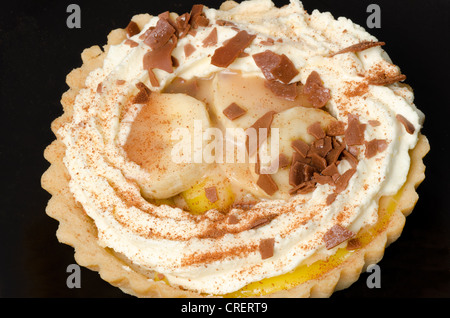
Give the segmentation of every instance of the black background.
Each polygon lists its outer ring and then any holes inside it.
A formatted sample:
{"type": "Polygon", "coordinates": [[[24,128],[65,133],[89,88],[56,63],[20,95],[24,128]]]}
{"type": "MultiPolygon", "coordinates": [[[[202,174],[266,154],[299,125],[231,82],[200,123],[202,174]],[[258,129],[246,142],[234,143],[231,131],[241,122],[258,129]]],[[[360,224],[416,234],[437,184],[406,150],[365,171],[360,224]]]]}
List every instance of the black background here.
{"type": "MultiPolygon", "coordinates": [[[[1,180],[2,184],[0,212],[0,298],[54,298],[107,297],[130,298],[118,289],[103,281],[96,272],[82,268],[80,289],[69,289],[66,285],[66,267],[74,262],[72,247],[58,243],[55,234],[58,223],[45,214],[45,208],[50,196],[40,185],[40,177],[49,165],[43,157],[44,148],[54,140],[50,127],[51,121],[62,114],[60,100],[62,93],[68,89],[64,78],[72,69],[80,66],[82,50],[93,45],[104,45],[110,30],[126,26],[133,15],[147,12],[154,15],[167,10],[182,13],[187,12],[196,1],[167,1],[160,3],[152,0],[141,1],[9,1],[0,7],[0,96],[1,180]],[[69,29],[66,25],[67,7],[71,2],[81,6],[81,29],[69,29]]],[[[407,0],[384,1],[340,0],[304,0],[305,10],[330,11],[335,17],[344,16],[365,27],[368,14],[365,9],[371,2],[381,6],[381,28],[368,31],[386,43],[385,49],[407,77],[407,81],[415,90],[415,104],[427,115],[423,132],[429,139],[432,150],[425,159],[427,177],[418,190],[420,198],[413,213],[408,217],[402,236],[386,250],[383,260],[379,263],[381,270],[381,289],[369,289],[366,285],[367,273],[363,273],[358,281],[349,288],[335,293],[332,298],[429,298],[450,298],[450,265],[449,156],[449,45],[449,22],[450,0],[415,1],[407,0]]],[[[218,8],[219,1],[205,1],[206,6],[218,8]]],[[[289,2],[285,0],[275,2],[278,6],[289,2]]]]}

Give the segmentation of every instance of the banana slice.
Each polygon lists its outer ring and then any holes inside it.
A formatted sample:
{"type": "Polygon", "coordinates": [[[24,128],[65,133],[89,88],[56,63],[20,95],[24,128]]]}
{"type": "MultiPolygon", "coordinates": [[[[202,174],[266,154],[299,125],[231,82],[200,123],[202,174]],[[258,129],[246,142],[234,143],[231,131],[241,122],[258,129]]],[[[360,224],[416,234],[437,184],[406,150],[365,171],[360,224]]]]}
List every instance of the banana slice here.
{"type": "Polygon", "coordinates": [[[150,95],[150,99],[142,108],[136,117],[131,127],[124,149],[129,159],[139,165],[147,174],[146,182],[138,182],[143,196],[147,199],[166,199],[190,188],[205,175],[210,164],[202,160],[202,150],[206,143],[202,138],[204,130],[210,127],[210,119],[204,103],[194,98],[184,94],[167,94],[154,92],[150,95]]]}

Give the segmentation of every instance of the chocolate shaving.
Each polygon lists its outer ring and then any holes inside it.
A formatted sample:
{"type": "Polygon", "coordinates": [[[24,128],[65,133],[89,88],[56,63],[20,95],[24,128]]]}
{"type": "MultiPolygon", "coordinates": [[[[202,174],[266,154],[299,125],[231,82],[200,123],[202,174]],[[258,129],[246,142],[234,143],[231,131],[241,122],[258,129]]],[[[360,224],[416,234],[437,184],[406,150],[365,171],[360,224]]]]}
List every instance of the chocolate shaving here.
{"type": "Polygon", "coordinates": [[[278,187],[270,175],[266,174],[260,174],[257,181],[257,185],[265,192],[269,195],[271,196],[272,195],[277,191],[278,191],[278,187]]]}
{"type": "Polygon", "coordinates": [[[266,88],[270,89],[275,95],[279,97],[290,101],[294,101],[296,98],[298,93],[297,84],[295,83],[289,84],[285,84],[279,81],[273,80],[266,80],[264,84],[266,88]]]}
{"type": "Polygon", "coordinates": [[[176,18],[175,22],[175,26],[178,38],[180,39],[186,36],[190,30],[190,26],[189,22],[190,18],[190,14],[188,13],[184,13],[176,18]]]}
{"type": "Polygon", "coordinates": [[[203,47],[207,47],[216,45],[218,40],[217,28],[214,28],[207,37],[203,40],[202,45],[203,43],[203,47]]]}
{"type": "Polygon", "coordinates": [[[294,151],[292,158],[291,164],[293,164],[298,161],[306,164],[310,164],[311,162],[311,158],[307,157],[305,157],[296,151],[294,151]]]}
{"type": "Polygon", "coordinates": [[[173,73],[173,62],[171,54],[177,43],[177,38],[173,34],[171,40],[167,41],[167,43],[157,49],[152,50],[148,52],[144,55],[143,62],[144,69],[150,70],[156,68],[163,70],[169,73],[173,73]]]}
{"type": "Polygon", "coordinates": [[[326,159],[328,165],[335,164],[338,160],[343,151],[344,149],[345,151],[345,146],[334,140],[333,141],[333,149],[329,151],[328,155],[327,153],[325,160],[326,159]]]}
{"type": "Polygon", "coordinates": [[[292,165],[291,166],[289,172],[289,184],[294,187],[295,187],[301,184],[306,181],[304,172],[305,170],[305,164],[302,163],[297,161],[292,165]]]}
{"type": "Polygon", "coordinates": [[[237,27],[235,26],[237,25],[232,22],[224,20],[218,19],[220,20],[216,20],[216,24],[220,26],[228,26],[237,27]]]}
{"type": "Polygon", "coordinates": [[[332,193],[328,195],[326,199],[326,203],[327,205],[331,205],[335,200],[338,194],[336,193],[332,193]]]}
{"type": "Polygon", "coordinates": [[[148,69],[148,73],[150,82],[153,87],[159,87],[159,81],[153,71],[154,70],[148,69]]]}
{"type": "Polygon", "coordinates": [[[319,174],[320,173],[315,172],[312,179],[319,184],[327,184],[334,185],[334,181],[331,176],[327,176],[319,174]]]}
{"type": "Polygon", "coordinates": [[[247,111],[235,103],[233,103],[223,110],[223,113],[228,119],[233,120],[234,120],[244,115],[247,111]]]}
{"type": "Polygon", "coordinates": [[[157,23],[155,28],[147,35],[143,42],[147,45],[154,50],[156,50],[162,47],[171,39],[174,34],[176,30],[167,19],[160,18],[157,23]]]}
{"type": "Polygon", "coordinates": [[[307,132],[311,135],[317,139],[320,139],[325,137],[326,136],[325,133],[320,124],[320,122],[315,122],[307,128],[307,132]]]}
{"type": "Polygon", "coordinates": [[[141,82],[137,82],[136,86],[139,90],[139,91],[132,101],[133,104],[144,104],[148,102],[150,97],[151,91],[146,85],[141,82]]]}
{"type": "Polygon", "coordinates": [[[280,55],[273,52],[267,49],[266,51],[252,55],[253,58],[256,64],[261,70],[268,81],[278,80],[285,84],[289,84],[289,83],[299,72],[295,67],[291,60],[284,54],[280,55]]]}
{"type": "Polygon", "coordinates": [[[289,160],[287,156],[285,154],[281,153],[280,155],[279,153],[278,162],[278,167],[281,169],[286,168],[289,164],[289,160]]]}
{"type": "Polygon", "coordinates": [[[397,82],[406,80],[406,76],[402,74],[397,75],[393,76],[387,76],[384,74],[381,75],[377,77],[372,77],[368,79],[368,84],[373,85],[380,86],[389,85],[397,82]]]}
{"type": "Polygon", "coordinates": [[[365,157],[369,159],[376,155],[380,150],[380,148],[382,152],[387,146],[387,144],[386,140],[376,139],[374,139],[365,143],[365,157]]]}
{"type": "Polygon", "coordinates": [[[126,32],[128,37],[131,37],[135,35],[140,33],[141,31],[138,25],[134,21],[130,21],[126,28],[125,29],[126,32]]]}
{"type": "Polygon", "coordinates": [[[312,192],[316,187],[316,186],[315,182],[311,181],[307,181],[305,182],[304,182],[290,190],[289,189],[289,194],[293,195],[294,194],[306,194],[312,192]]]}
{"type": "Polygon", "coordinates": [[[345,190],[346,189],[351,178],[356,171],[357,170],[353,168],[348,170],[341,175],[339,177],[335,182],[336,183],[336,187],[335,192],[338,193],[339,193],[345,190]]]}
{"type": "Polygon", "coordinates": [[[339,51],[331,55],[331,57],[335,56],[336,55],[345,53],[350,52],[359,52],[373,47],[386,45],[385,44],[385,42],[384,42],[364,41],[350,46],[339,51]]]}
{"type": "Polygon", "coordinates": [[[204,6],[200,4],[195,4],[197,5],[193,5],[193,6],[190,13],[190,18],[189,22],[191,26],[192,29],[196,29],[200,26],[201,26],[205,27],[209,25],[209,19],[207,19],[203,11],[204,6]]]}
{"type": "Polygon", "coordinates": [[[274,111],[269,111],[266,113],[261,117],[255,121],[253,125],[249,127],[249,131],[253,131],[256,133],[257,141],[256,147],[251,147],[250,149],[248,131],[247,133],[246,144],[246,148],[249,155],[253,155],[254,151],[259,149],[259,146],[265,141],[268,136],[270,132],[270,127],[273,120],[273,116],[277,113],[274,111]],[[260,136],[260,129],[267,129],[267,135],[265,136],[260,136]],[[261,137],[266,137],[264,138],[261,137]]]}
{"type": "Polygon", "coordinates": [[[325,158],[328,153],[333,149],[332,142],[332,137],[327,136],[323,138],[316,140],[313,142],[310,148],[311,154],[314,152],[318,154],[320,156],[324,158],[325,158]]]}
{"type": "Polygon", "coordinates": [[[205,189],[205,195],[208,200],[212,203],[216,202],[218,200],[218,196],[216,187],[214,186],[206,188],[205,189]]]}
{"type": "Polygon", "coordinates": [[[352,154],[347,150],[345,148],[342,152],[343,156],[343,158],[347,160],[349,162],[352,167],[352,168],[356,168],[358,164],[358,159],[352,154]]]}
{"type": "Polygon", "coordinates": [[[190,56],[192,53],[196,51],[195,45],[194,47],[191,43],[187,43],[184,47],[184,51],[186,58],[190,56]]]}
{"type": "Polygon", "coordinates": [[[307,143],[300,139],[298,139],[291,142],[291,144],[292,148],[298,152],[298,153],[304,157],[306,157],[309,151],[310,147],[307,143]]]}
{"type": "Polygon", "coordinates": [[[270,38],[267,38],[267,40],[264,40],[260,41],[260,44],[263,45],[270,46],[274,45],[274,39],[270,38]]]}
{"type": "Polygon", "coordinates": [[[327,130],[327,135],[330,136],[340,136],[345,134],[345,123],[341,121],[333,121],[328,125],[327,130]]]}
{"type": "Polygon", "coordinates": [[[355,233],[349,230],[338,224],[337,224],[332,227],[325,233],[323,237],[323,241],[324,241],[328,250],[333,248],[338,245],[347,240],[355,235],[355,233]]]}
{"type": "Polygon", "coordinates": [[[319,74],[314,70],[308,77],[304,86],[303,87],[303,92],[306,96],[308,100],[312,105],[313,107],[318,108],[325,106],[328,101],[331,97],[329,89],[325,88],[319,74]]]}
{"type": "Polygon", "coordinates": [[[335,163],[328,165],[324,170],[321,171],[322,175],[328,176],[332,176],[338,174],[339,174],[339,172],[335,163]]]}
{"type": "Polygon", "coordinates": [[[319,170],[311,165],[307,164],[304,167],[304,172],[303,170],[305,181],[308,182],[306,181],[311,181],[312,178],[314,173],[319,170]]]}
{"type": "Polygon", "coordinates": [[[269,258],[273,256],[274,252],[274,245],[275,241],[274,238],[270,238],[266,239],[261,239],[259,246],[259,250],[261,257],[262,260],[269,258]]]}
{"type": "Polygon", "coordinates": [[[257,217],[251,221],[248,227],[248,229],[256,229],[265,225],[266,225],[272,221],[277,215],[276,214],[272,214],[270,215],[261,217],[257,217]]]}
{"type": "Polygon", "coordinates": [[[211,59],[211,64],[220,67],[228,67],[244,50],[253,40],[257,36],[249,34],[245,31],[239,31],[235,36],[230,39],[220,47],[216,49],[211,59]]]}
{"type": "Polygon", "coordinates": [[[397,120],[404,126],[407,133],[412,134],[415,132],[415,128],[413,124],[404,117],[403,115],[397,114],[396,117],[397,120]]]}
{"type": "Polygon", "coordinates": [[[327,166],[327,162],[326,159],[320,156],[316,153],[315,152],[308,156],[312,157],[311,158],[311,166],[315,167],[316,168],[320,171],[324,170],[327,166]]]}
{"type": "Polygon", "coordinates": [[[351,114],[349,114],[348,117],[349,118],[348,122],[348,126],[345,132],[345,140],[346,144],[350,146],[353,145],[360,145],[364,144],[364,133],[366,126],[365,124],[361,124],[359,121],[358,117],[351,114]]]}

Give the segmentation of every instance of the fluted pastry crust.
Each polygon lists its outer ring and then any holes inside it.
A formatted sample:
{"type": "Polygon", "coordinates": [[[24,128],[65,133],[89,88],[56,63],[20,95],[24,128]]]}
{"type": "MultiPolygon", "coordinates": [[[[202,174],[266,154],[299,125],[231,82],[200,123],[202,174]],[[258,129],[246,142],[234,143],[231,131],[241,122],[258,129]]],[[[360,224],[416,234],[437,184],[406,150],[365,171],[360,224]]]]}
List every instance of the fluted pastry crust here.
{"type": "MultiPolygon", "coordinates": [[[[111,250],[98,245],[97,234],[95,224],[86,214],[81,205],[77,203],[69,189],[69,183],[70,177],[63,163],[65,147],[57,133],[58,129],[65,123],[71,120],[75,98],[79,90],[83,88],[86,77],[93,70],[101,66],[110,46],[122,42],[126,37],[126,32],[122,28],[111,32],[108,38],[108,43],[102,50],[99,46],[94,46],[83,51],[82,56],[83,65],[79,68],[72,71],[67,77],[67,83],[70,88],[62,97],[61,103],[64,109],[64,114],[52,123],[52,130],[58,138],[45,150],[45,158],[52,164],[42,177],[42,187],[52,195],[46,210],[48,215],[59,221],[57,236],[59,241],[75,248],[75,259],[78,264],[99,272],[101,278],[127,293],[139,297],[197,297],[202,295],[170,286],[160,281],[155,281],[151,279],[139,269],[135,268],[124,259],[111,250]]],[[[410,151],[411,163],[409,174],[406,182],[398,194],[392,197],[383,197],[380,201],[379,211],[387,209],[392,200],[397,201],[396,211],[382,229],[373,238],[370,243],[355,251],[344,261],[332,269],[323,273],[320,277],[305,282],[293,288],[273,293],[267,296],[280,297],[328,297],[336,290],[346,288],[358,279],[361,272],[370,264],[378,262],[383,256],[385,247],[397,239],[401,234],[405,222],[405,218],[412,210],[419,197],[415,190],[424,178],[425,167],[422,160],[430,148],[426,136],[420,135],[419,140],[415,148],[410,151]]],[[[148,18],[147,14],[133,17],[136,23],[142,26],[148,18]]]]}

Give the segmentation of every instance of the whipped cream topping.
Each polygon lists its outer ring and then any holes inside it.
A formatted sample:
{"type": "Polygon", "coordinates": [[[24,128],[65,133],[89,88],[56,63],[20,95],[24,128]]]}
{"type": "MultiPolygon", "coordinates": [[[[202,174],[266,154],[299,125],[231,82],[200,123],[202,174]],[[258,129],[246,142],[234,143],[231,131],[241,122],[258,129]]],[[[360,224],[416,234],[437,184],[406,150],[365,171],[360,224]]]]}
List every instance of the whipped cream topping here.
{"type": "MultiPolygon", "coordinates": [[[[378,41],[361,27],[344,18],[335,19],[330,13],[322,13],[316,10],[308,14],[297,0],[279,9],[269,0],[252,0],[243,2],[229,10],[203,9],[211,25],[198,28],[195,36],[190,34],[180,39],[172,54],[180,64],[170,73],[154,68],[154,73],[160,85],[153,88],[142,62],[145,54],[151,49],[138,37],[157,24],[158,16],[152,17],[140,33],[131,37],[138,45],[132,47],[124,43],[109,48],[102,67],[91,72],[75,101],[72,121],[61,128],[58,132],[67,148],[64,162],[71,177],[70,190],[97,226],[99,243],[125,256],[136,266],[164,274],[170,284],[199,292],[219,295],[235,291],[252,282],[290,272],[315,253],[332,254],[336,248],[327,250],[322,236],[337,223],[356,233],[363,226],[376,223],[379,197],[396,194],[406,180],[410,160],[408,151],[415,146],[424,116],[414,105],[412,91],[397,83],[386,86],[368,85],[365,94],[349,95],[381,70],[386,74],[401,74],[381,47],[373,47],[361,52],[332,55],[342,49],[364,41],[378,41]],[[333,190],[328,184],[320,185],[311,193],[286,199],[263,200],[248,210],[232,209],[229,213],[235,215],[238,221],[230,225],[222,214],[212,210],[200,216],[165,205],[155,206],[143,197],[169,197],[183,190],[176,178],[167,183],[160,182],[157,175],[128,160],[123,148],[135,117],[139,113],[141,105],[131,103],[131,97],[137,93],[136,83],[143,82],[153,91],[161,91],[176,78],[208,77],[223,69],[211,64],[211,55],[237,32],[228,26],[216,24],[218,20],[231,21],[237,28],[257,36],[244,51],[249,56],[237,58],[228,68],[240,71],[245,76],[265,77],[251,56],[269,49],[278,54],[285,54],[300,72],[291,82],[305,82],[312,71],[317,71],[332,95],[325,109],[337,119],[346,122],[348,113],[358,115],[360,122],[366,124],[365,140],[382,139],[387,141],[387,148],[370,159],[364,158],[364,150],[347,188],[329,206],[324,201],[333,190]],[[260,241],[273,238],[273,256],[263,259],[258,249],[260,241]],[[413,134],[407,133],[396,117],[399,113],[415,127],[413,134]],[[217,43],[206,47],[202,44],[213,28],[217,28],[217,43]],[[256,220],[265,218],[269,221],[256,228],[248,226],[256,220]],[[187,44],[194,46],[195,50],[187,57],[183,48],[187,44]],[[277,39],[269,48],[263,44],[268,38],[277,39]],[[224,235],[213,235],[211,229],[220,230],[224,235]],[[378,121],[381,125],[371,126],[368,121],[378,121]],[[101,84],[101,95],[96,89],[101,84]]],[[[212,168],[207,164],[184,167],[199,179],[212,168]]],[[[211,124],[207,116],[201,112],[200,117],[206,127],[211,124]]],[[[339,166],[341,173],[350,167],[350,163],[343,161],[339,166]]]]}

